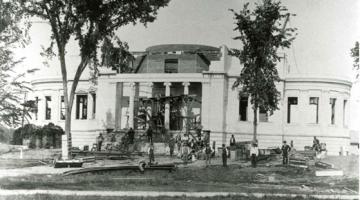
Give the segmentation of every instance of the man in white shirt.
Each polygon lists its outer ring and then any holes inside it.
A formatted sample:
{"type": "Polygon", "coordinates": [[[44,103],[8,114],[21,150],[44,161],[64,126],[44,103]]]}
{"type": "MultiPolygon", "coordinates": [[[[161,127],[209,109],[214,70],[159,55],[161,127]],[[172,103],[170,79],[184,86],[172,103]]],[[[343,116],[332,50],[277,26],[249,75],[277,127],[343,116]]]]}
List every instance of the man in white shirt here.
{"type": "Polygon", "coordinates": [[[256,161],[258,154],[259,151],[258,150],[257,144],[256,143],[252,143],[252,145],[250,149],[250,153],[251,159],[252,167],[256,167],[256,161]]]}

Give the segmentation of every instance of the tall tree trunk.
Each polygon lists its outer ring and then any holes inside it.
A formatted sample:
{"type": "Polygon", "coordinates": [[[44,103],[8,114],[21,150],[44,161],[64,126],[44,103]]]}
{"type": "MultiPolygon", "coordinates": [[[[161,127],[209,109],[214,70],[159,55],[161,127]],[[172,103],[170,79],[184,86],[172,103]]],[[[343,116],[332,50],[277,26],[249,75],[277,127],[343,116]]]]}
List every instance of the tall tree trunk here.
{"type": "Polygon", "coordinates": [[[257,140],[257,123],[258,125],[257,120],[257,114],[258,106],[256,105],[254,105],[253,112],[254,112],[253,115],[254,113],[253,124],[253,141],[256,142],[257,140]]]}
{"type": "Polygon", "coordinates": [[[72,139],[71,138],[71,116],[72,104],[70,104],[68,96],[68,83],[66,65],[65,58],[65,54],[64,47],[60,48],[59,49],[59,56],[61,68],[62,78],[63,88],[63,92],[65,108],[65,132],[67,139],[67,145],[68,153],[67,158],[71,158],[72,139]]]}

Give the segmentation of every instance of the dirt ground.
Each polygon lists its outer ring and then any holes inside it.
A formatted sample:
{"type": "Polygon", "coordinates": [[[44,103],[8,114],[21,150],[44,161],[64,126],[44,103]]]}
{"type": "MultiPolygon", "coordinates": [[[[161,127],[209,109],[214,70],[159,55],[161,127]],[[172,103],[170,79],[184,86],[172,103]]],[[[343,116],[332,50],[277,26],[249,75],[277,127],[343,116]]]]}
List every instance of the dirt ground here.
{"type": "MultiPolygon", "coordinates": [[[[138,172],[104,172],[96,174],[85,174],[63,177],[61,174],[66,171],[75,169],[64,168],[56,169],[51,166],[40,164],[38,160],[0,159],[0,187],[6,189],[68,189],[117,190],[164,190],[173,191],[174,189],[185,191],[231,191],[258,192],[279,192],[283,191],[299,193],[350,194],[357,194],[359,185],[359,156],[328,156],[321,161],[334,164],[336,169],[340,169],[344,171],[344,176],[336,177],[316,177],[315,172],[317,169],[313,167],[309,170],[306,170],[282,166],[280,157],[271,161],[260,161],[257,168],[250,167],[250,162],[240,161],[229,161],[227,169],[222,167],[221,158],[218,157],[213,159],[210,167],[206,167],[204,160],[199,160],[186,164],[182,164],[182,160],[176,157],[162,156],[156,156],[154,160],[160,164],[167,163],[177,163],[177,169],[174,173],[156,172],[147,172],[143,175],[138,172]]],[[[142,160],[148,161],[148,156],[134,156],[130,159],[126,160],[98,160],[94,163],[85,163],[83,167],[124,165],[137,165],[142,160]]],[[[43,155],[52,155],[52,150],[46,153],[42,150],[43,155]]],[[[38,156],[34,150],[32,154],[38,156]]]]}

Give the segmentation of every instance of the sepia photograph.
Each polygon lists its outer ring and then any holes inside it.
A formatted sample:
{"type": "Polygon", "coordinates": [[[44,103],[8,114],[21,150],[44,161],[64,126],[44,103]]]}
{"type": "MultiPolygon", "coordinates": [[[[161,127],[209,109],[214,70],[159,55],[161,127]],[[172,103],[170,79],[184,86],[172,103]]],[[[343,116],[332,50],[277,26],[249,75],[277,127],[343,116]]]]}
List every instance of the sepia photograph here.
{"type": "Polygon", "coordinates": [[[0,200],[248,200],[282,200],[359,199],[360,70],[359,59],[360,25],[360,0],[90,0],[0,0],[0,200]]]}

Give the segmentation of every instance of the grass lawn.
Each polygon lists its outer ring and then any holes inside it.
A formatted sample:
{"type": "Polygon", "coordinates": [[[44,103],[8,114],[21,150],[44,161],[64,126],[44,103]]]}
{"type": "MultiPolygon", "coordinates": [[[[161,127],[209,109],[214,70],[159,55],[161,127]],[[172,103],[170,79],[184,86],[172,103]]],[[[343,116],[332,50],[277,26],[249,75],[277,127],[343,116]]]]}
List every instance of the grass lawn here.
{"type": "MultiPolygon", "coordinates": [[[[69,196],[47,195],[30,195],[32,196],[27,195],[25,196],[20,195],[16,196],[0,197],[0,200],[120,200],[124,199],[129,200],[144,200],[142,199],[151,200],[205,200],[285,200],[289,199],[300,200],[304,200],[304,198],[300,197],[294,197],[290,198],[284,197],[266,197],[260,198],[252,197],[234,196],[230,196],[222,197],[224,196],[212,197],[200,198],[178,197],[124,197],[112,197],[90,196],[69,196]]],[[[316,200],[316,198],[306,198],[312,200],[316,200]]]]}
{"type": "Polygon", "coordinates": [[[214,166],[207,168],[194,167],[184,168],[180,168],[171,173],[158,171],[148,171],[143,174],[133,171],[116,171],[93,174],[82,174],[70,176],[54,175],[41,176],[39,175],[33,175],[22,177],[12,177],[0,179],[0,187],[3,189],[53,189],[76,190],[121,190],[166,191],[191,191],[195,192],[208,191],[249,192],[290,193],[305,194],[303,193],[314,194],[328,193],[329,189],[340,191],[344,191],[344,187],[357,191],[359,186],[358,178],[334,177],[315,177],[313,172],[284,167],[272,167],[242,168],[238,166],[232,166],[225,168],[218,166],[214,166]],[[259,178],[259,174],[263,175],[264,179],[259,178]]]}

